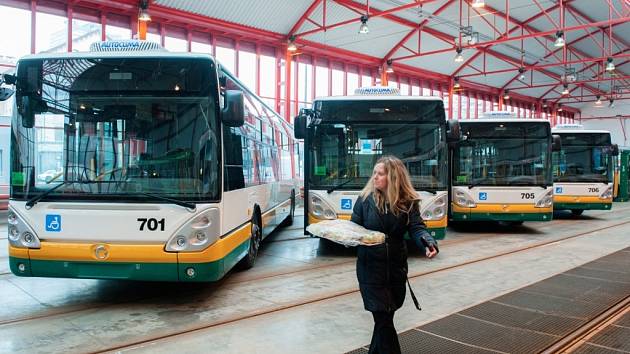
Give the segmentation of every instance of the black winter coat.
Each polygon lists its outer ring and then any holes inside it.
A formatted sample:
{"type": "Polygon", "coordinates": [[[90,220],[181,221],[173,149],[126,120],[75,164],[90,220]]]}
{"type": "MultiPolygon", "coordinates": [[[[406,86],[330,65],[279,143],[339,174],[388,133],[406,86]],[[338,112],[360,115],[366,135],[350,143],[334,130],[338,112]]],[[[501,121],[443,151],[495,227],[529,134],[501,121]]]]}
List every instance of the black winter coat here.
{"type": "Polygon", "coordinates": [[[372,194],[364,200],[360,197],[356,201],[351,219],[354,222],[368,229],[382,232],[387,235],[386,244],[374,246],[359,246],[356,272],[365,309],[372,312],[379,311],[393,312],[402,306],[405,298],[408,267],[407,260],[407,250],[404,236],[407,231],[412,239],[421,238],[434,242],[428,233],[417,206],[408,214],[402,214],[397,217],[389,211],[385,214],[380,214],[372,194]]]}

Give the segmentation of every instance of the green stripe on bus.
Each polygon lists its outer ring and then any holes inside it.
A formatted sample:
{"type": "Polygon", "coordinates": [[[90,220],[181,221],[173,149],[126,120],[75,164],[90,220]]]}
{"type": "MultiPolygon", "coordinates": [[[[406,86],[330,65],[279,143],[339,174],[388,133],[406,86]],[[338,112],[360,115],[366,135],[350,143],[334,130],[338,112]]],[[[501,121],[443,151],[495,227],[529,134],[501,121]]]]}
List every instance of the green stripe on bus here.
{"type": "Polygon", "coordinates": [[[552,213],[479,213],[464,213],[452,212],[452,219],[456,221],[552,221],[552,213]]]}
{"type": "Polygon", "coordinates": [[[9,257],[10,269],[15,275],[23,276],[67,278],[102,279],[118,279],[144,281],[181,281],[204,282],[219,280],[246,254],[249,246],[249,239],[233,250],[222,259],[213,262],[201,263],[158,263],[106,262],[42,260],[32,260],[14,257],[9,257]],[[187,269],[192,267],[196,272],[192,278],[187,275],[187,269]],[[24,264],[24,272],[19,271],[19,264],[24,264]]]}
{"type": "Polygon", "coordinates": [[[554,203],[554,210],[610,210],[612,207],[612,203],[554,203]]]}

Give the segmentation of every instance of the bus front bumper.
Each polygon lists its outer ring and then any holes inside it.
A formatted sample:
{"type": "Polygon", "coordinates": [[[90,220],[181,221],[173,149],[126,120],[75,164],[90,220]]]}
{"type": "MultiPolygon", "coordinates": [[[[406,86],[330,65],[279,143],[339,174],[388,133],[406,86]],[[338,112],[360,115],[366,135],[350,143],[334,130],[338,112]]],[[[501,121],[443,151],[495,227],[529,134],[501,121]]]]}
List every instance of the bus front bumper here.
{"type": "Polygon", "coordinates": [[[553,216],[553,207],[541,208],[537,208],[532,205],[514,204],[479,204],[473,208],[461,207],[452,202],[451,206],[452,210],[451,216],[453,221],[551,221],[553,216]]]}
{"type": "MultiPolygon", "coordinates": [[[[445,215],[442,219],[433,221],[424,221],[425,225],[427,226],[427,230],[433,238],[440,240],[445,238],[447,223],[447,218],[445,215]]],[[[310,213],[308,215],[308,221],[309,225],[311,225],[325,220],[317,218],[310,213]]],[[[338,219],[350,220],[352,214],[337,214],[338,219]]]]}
{"type": "Polygon", "coordinates": [[[601,199],[595,196],[554,196],[553,200],[554,202],[554,209],[557,210],[612,210],[612,198],[606,199],[601,199]]]}
{"type": "Polygon", "coordinates": [[[219,280],[246,254],[249,246],[249,226],[245,226],[200,252],[166,252],[163,245],[141,245],[125,244],[48,242],[42,241],[40,249],[26,249],[9,246],[9,261],[11,270],[16,276],[100,279],[117,279],[147,281],[171,281],[206,282],[219,280]],[[100,247],[100,254],[96,252],[96,247],[100,247]]]}

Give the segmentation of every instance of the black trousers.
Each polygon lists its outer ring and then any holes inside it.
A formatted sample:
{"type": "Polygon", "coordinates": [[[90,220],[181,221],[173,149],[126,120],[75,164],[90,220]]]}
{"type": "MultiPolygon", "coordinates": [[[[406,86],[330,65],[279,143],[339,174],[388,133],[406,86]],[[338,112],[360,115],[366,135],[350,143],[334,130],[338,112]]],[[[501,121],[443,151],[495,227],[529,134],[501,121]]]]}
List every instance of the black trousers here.
{"type": "Polygon", "coordinates": [[[369,350],[369,354],[400,354],[401,351],[396,330],[393,322],[394,312],[372,312],[375,324],[369,350]]]}

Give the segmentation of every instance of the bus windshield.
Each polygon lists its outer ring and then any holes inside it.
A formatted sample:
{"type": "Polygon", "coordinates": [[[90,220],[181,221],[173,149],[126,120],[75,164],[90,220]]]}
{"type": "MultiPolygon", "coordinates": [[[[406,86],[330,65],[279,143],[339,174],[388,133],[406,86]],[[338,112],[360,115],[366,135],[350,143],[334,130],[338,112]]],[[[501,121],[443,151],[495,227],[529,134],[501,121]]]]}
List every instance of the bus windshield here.
{"type": "Polygon", "coordinates": [[[309,130],[310,148],[309,185],[311,189],[331,189],[354,190],[363,188],[372,175],[374,164],[382,155],[392,155],[400,158],[409,170],[412,182],[416,189],[431,191],[443,190],[447,188],[447,147],[445,141],[445,122],[441,101],[351,101],[333,101],[324,103],[319,117],[322,121],[309,130]]]}
{"type": "Polygon", "coordinates": [[[610,135],[606,133],[560,133],[562,141],[562,151],[554,153],[554,181],[559,182],[598,182],[607,183],[612,181],[611,142],[610,135]]]}
{"type": "Polygon", "coordinates": [[[478,185],[490,186],[535,185],[547,186],[551,184],[551,138],[550,127],[548,123],[527,122],[483,122],[469,123],[461,122],[462,135],[467,138],[453,151],[453,184],[473,186],[478,185]]]}
{"type": "Polygon", "coordinates": [[[214,64],[209,58],[108,58],[77,59],[26,59],[18,64],[17,109],[13,117],[11,187],[14,198],[21,199],[30,198],[67,181],[77,182],[51,192],[47,199],[65,199],[144,200],[143,193],[192,201],[218,201],[220,188],[220,148],[218,122],[218,92],[214,64]]]}

